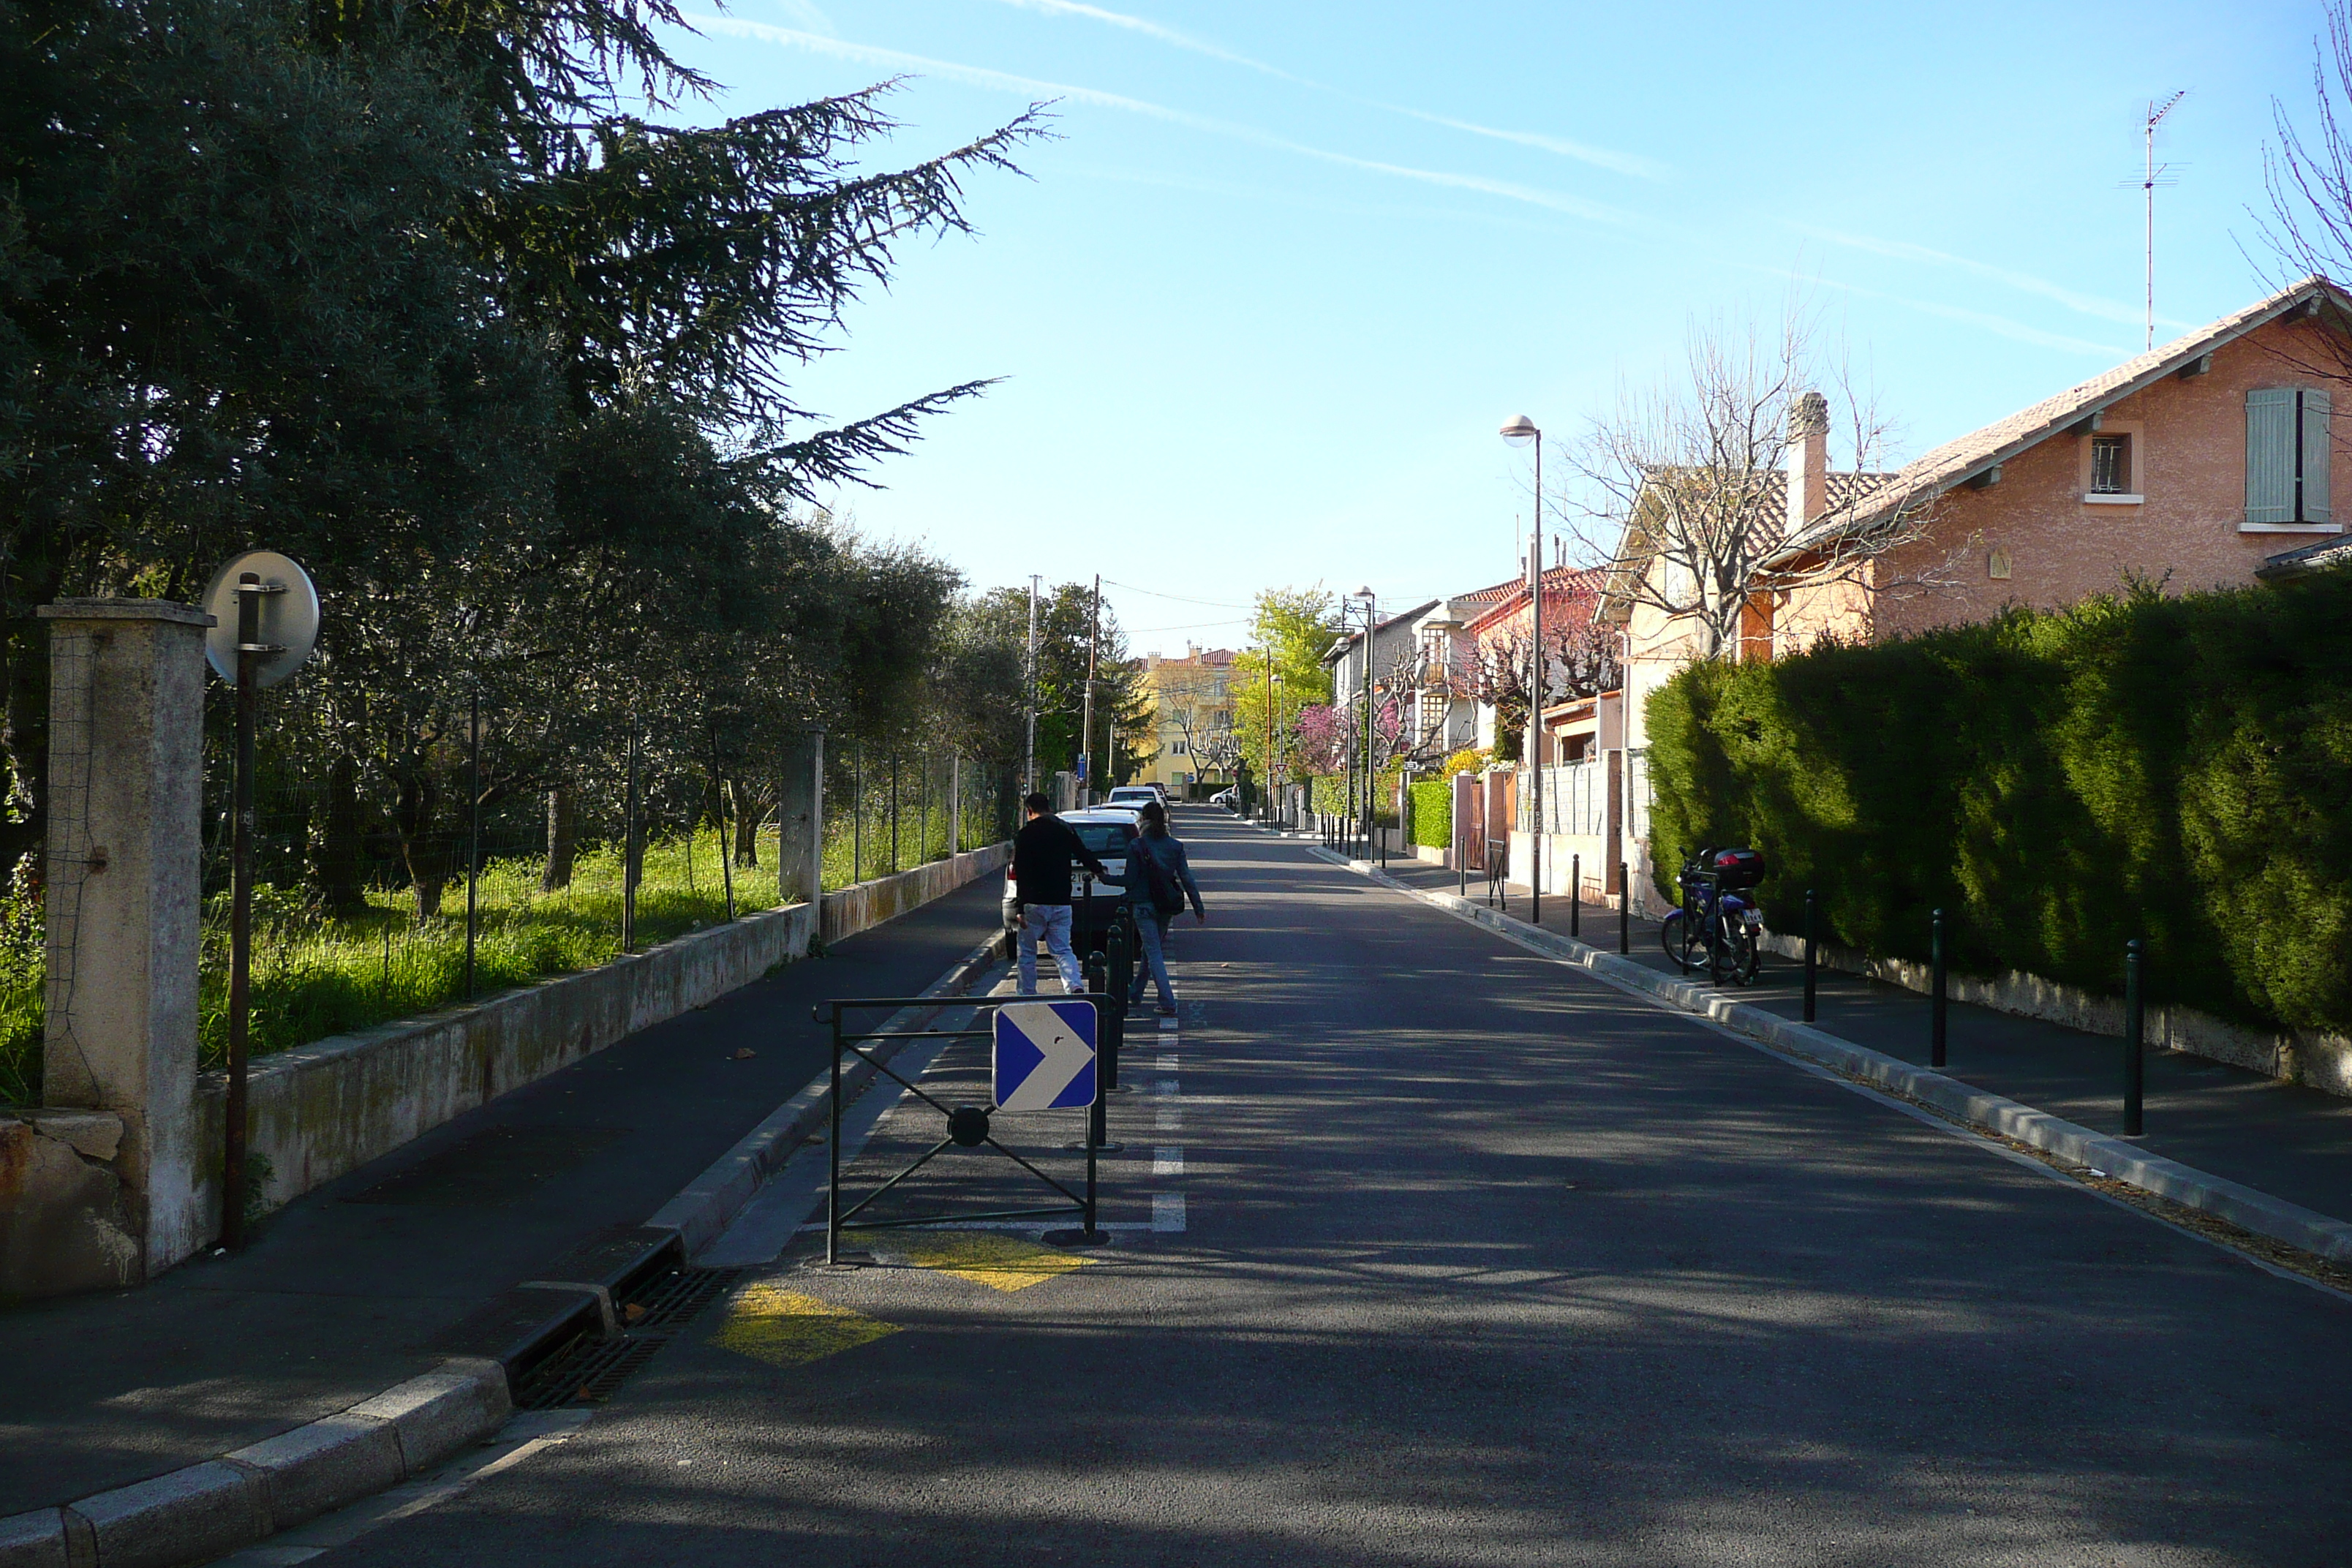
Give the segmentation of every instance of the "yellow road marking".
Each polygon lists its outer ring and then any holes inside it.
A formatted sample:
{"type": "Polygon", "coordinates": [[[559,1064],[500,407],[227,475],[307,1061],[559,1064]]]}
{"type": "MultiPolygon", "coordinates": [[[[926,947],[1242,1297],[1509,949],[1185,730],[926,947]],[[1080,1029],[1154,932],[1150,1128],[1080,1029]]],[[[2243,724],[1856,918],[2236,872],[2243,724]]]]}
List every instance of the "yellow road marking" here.
{"type": "Polygon", "coordinates": [[[905,1256],[916,1266],[949,1273],[1003,1292],[1018,1291],[1082,1267],[1095,1260],[1011,1237],[981,1233],[940,1233],[917,1238],[905,1256]]]}
{"type": "Polygon", "coordinates": [[[799,1366],[899,1331],[899,1327],[772,1285],[752,1284],[739,1296],[726,1320],[707,1342],[781,1367],[799,1366]]]}

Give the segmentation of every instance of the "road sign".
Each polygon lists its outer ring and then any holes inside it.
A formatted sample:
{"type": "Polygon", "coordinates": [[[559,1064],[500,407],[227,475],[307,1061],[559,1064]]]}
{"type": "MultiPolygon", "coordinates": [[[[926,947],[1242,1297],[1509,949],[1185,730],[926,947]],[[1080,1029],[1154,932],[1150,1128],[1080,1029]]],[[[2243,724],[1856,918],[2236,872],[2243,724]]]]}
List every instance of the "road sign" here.
{"type": "Polygon", "coordinates": [[[1097,1097],[1097,1012],[1092,1001],[1062,1000],[1008,1003],[999,1007],[995,1017],[992,1059],[993,1101],[1000,1110],[1024,1111],[1092,1106],[1097,1097]]]}
{"type": "Polygon", "coordinates": [[[254,672],[257,686],[272,687],[293,674],[310,656],[320,629],[320,605],[314,585],[301,566],[282,554],[257,549],[236,556],[218,569],[204,594],[203,605],[216,619],[206,638],[207,661],[222,680],[234,684],[238,677],[238,586],[243,576],[254,575],[265,591],[258,596],[257,645],[269,649],[256,659],[254,672]]]}

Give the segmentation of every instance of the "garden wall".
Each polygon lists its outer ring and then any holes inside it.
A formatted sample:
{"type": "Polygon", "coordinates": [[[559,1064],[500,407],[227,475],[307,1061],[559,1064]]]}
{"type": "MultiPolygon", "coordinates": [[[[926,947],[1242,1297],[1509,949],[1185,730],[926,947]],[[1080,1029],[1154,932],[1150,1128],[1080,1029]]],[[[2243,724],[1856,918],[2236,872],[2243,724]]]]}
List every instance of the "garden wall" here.
{"type": "Polygon", "coordinates": [[[2150,586],[2053,613],[2010,612],[1992,621],[1874,646],[1824,648],[1769,663],[1692,665],[1650,699],[1653,840],[1661,867],[1702,844],[1750,843],[1769,858],[1761,901],[1785,930],[1812,888],[1827,937],[1892,974],[1927,959],[1930,910],[1948,911],[1953,969],[2042,1016],[2090,1017],[2118,991],[2126,941],[2146,941],[2150,1005],[2180,1022],[2175,1043],[2234,1060],[2263,1057],[2325,1088],[2340,1076],[2326,1040],[2352,1033],[2352,574],[2289,584],[2168,598],[2150,586]]]}
{"type": "MultiPolygon", "coordinates": [[[[708,1003],[807,952],[812,933],[829,943],[883,923],[1004,867],[1010,845],[999,844],[824,895],[821,918],[805,903],[754,913],[587,971],[524,986],[474,1005],[326,1039],[257,1060],[250,1068],[251,1151],[268,1161],[261,1205],[273,1209],[470,1110],[614,1044],[631,1034],[708,1003]]],[[[199,1213],[216,1214],[226,1076],[212,1071],[198,1077],[199,1148],[211,1152],[199,1169],[199,1213]]]]}

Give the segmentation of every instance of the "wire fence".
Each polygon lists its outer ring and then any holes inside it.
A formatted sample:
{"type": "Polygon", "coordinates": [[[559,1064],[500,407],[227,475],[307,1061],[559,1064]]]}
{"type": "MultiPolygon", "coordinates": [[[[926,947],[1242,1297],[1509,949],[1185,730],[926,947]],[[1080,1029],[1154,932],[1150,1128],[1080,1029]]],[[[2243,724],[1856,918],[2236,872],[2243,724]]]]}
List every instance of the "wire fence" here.
{"type": "MultiPolygon", "coordinates": [[[[517,984],[583,969],[779,903],[779,805],[785,757],[781,747],[726,756],[639,737],[550,746],[560,715],[470,711],[407,756],[311,760],[300,741],[317,731],[296,699],[272,702],[256,773],[249,1048],[257,1056],[432,1011],[517,984]]],[[[1001,840],[1014,827],[1015,773],[913,746],[880,750],[828,746],[821,882],[828,892],[1001,840]]],[[[205,754],[198,1053],[208,1068],[226,1060],[232,913],[233,752],[224,714],[211,714],[205,754]]],[[[37,875],[29,860],[0,895],[0,1104],[38,1103],[45,948],[37,875]]]]}

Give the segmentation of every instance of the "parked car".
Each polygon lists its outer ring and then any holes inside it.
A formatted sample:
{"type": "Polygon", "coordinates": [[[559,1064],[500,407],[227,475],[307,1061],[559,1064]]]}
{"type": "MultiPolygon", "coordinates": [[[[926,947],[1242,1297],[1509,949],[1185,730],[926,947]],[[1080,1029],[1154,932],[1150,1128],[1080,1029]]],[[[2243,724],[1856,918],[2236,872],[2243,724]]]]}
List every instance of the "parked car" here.
{"type": "Polygon", "coordinates": [[[1229,810],[1238,810],[1239,798],[1237,786],[1230,786],[1212,795],[1210,804],[1223,807],[1229,810]]]}
{"type": "MultiPolygon", "coordinates": [[[[1139,812],[1135,806],[1108,805],[1058,814],[1112,875],[1113,882],[1102,883],[1082,866],[1076,868],[1067,898],[1073,911],[1072,946],[1082,959],[1103,942],[1125,893],[1116,879],[1122,876],[1129,845],[1139,830],[1139,812]]],[[[1002,916],[1008,949],[1017,954],[1020,898],[1013,869],[1008,866],[1003,893],[1002,916]]]]}

